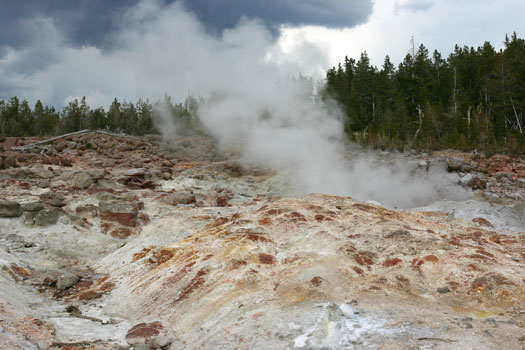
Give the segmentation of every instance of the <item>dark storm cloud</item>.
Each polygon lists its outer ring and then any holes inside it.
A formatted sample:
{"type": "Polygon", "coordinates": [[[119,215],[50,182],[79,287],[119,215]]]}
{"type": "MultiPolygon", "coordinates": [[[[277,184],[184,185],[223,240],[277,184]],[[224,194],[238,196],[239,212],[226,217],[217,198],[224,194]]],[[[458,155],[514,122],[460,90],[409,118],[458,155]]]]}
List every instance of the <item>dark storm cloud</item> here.
{"type": "Polygon", "coordinates": [[[208,26],[213,27],[218,30],[233,27],[242,16],[261,19],[270,27],[281,24],[300,25],[318,25],[330,27],[350,27],[365,22],[371,13],[373,0],[249,0],[224,0],[220,1],[214,0],[184,0],[185,6],[197,14],[198,18],[208,26]]]}
{"type": "MultiPolygon", "coordinates": [[[[118,28],[120,16],[130,8],[137,4],[139,0],[29,0],[0,0],[0,22],[2,26],[0,33],[0,55],[6,46],[18,48],[30,45],[39,33],[35,33],[32,23],[36,18],[50,18],[63,35],[66,42],[73,46],[92,45],[103,48],[111,44],[111,34],[118,28]]],[[[258,18],[271,27],[280,24],[300,25],[305,24],[321,25],[331,27],[349,27],[366,21],[372,10],[372,0],[182,0],[186,8],[195,13],[201,22],[210,29],[218,31],[234,27],[243,16],[251,19],[258,18]]],[[[167,5],[177,0],[157,0],[167,5]]]]}
{"type": "Polygon", "coordinates": [[[0,51],[7,46],[15,48],[24,47],[33,43],[34,39],[39,36],[33,24],[36,20],[43,18],[51,19],[55,26],[64,34],[64,39],[72,46],[91,45],[99,46],[103,44],[108,35],[116,26],[115,18],[137,3],[137,0],[77,0],[73,1],[65,0],[37,0],[33,1],[25,0],[0,0],[0,22],[2,26],[0,33],[0,51]]]}

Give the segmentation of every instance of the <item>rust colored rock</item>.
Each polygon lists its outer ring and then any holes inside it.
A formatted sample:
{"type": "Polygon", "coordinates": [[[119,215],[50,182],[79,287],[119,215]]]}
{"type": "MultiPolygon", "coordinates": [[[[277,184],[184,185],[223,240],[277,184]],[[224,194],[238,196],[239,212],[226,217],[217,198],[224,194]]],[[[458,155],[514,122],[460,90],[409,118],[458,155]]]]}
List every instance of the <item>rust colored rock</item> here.
{"type": "Polygon", "coordinates": [[[125,239],[136,233],[136,232],[124,227],[120,227],[110,231],[110,233],[109,233],[112,237],[120,239],[125,239]]]}
{"type": "Polygon", "coordinates": [[[258,219],[258,223],[259,225],[268,226],[272,225],[272,221],[271,218],[267,217],[266,217],[264,218],[263,218],[259,220],[258,219]]]}
{"type": "Polygon", "coordinates": [[[383,267],[392,267],[397,265],[402,262],[402,259],[398,258],[394,258],[392,259],[386,259],[382,264],[383,267]]]}
{"type": "Polygon", "coordinates": [[[322,282],[323,284],[323,279],[321,277],[317,276],[315,277],[313,277],[310,282],[313,286],[317,287],[321,286],[322,282]]]}
{"type": "Polygon", "coordinates": [[[361,275],[365,272],[362,269],[356,266],[353,266],[352,269],[357,273],[360,275],[361,275]]]}
{"type": "Polygon", "coordinates": [[[216,198],[216,203],[218,207],[226,207],[228,204],[228,197],[225,195],[221,195],[216,198]]]}
{"type": "Polygon", "coordinates": [[[150,223],[151,221],[151,219],[148,214],[144,213],[140,213],[142,214],[139,214],[139,217],[144,225],[146,225],[150,223]]]}
{"type": "Polygon", "coordinates": [[[439,260],[437,256],[433,255],[428,255],[424,257],[423,258],[422,260],[426,262],[430,262],[437,263],[439,260]]]}
{"type": "Polygon", "coordinates": [[[208,270],[202,269],[197,272],[197,273],[192,279],[188,285],[180,291],[180,295],[179,296],[174,302],[175,303],[179,301],[188,297],[188,296],[206,282],[205,276],[210,272],[208,270]]]}
{"type": "Polygon", "coordinates": [[[365,251],[359,251],[358,253],[353,256],[355,261],[360,265],[365,266],[369,266],[373,264],[374,264],[374,260],[375,254],[371,252],[365,251]]]}
{"type": "Polygon", "coordinates": [[[265,264],[274,264],[275,262],[275,257],[272,255],[264,253],[259,253],[258,255],[259,261],[260,263],[265,264]]]}
{"type": "Polygon", "coordinates": [[[98,214],[97,208],[96,206],[91,204],[89,204],[82,206],[78,206],[75,210],[76,214],[85,217],[93,218],[97,216],[98,214]]]}
{"type": "Polygon", "coordinates": [[[485,277],[481,277],[474,280],[471,285],[472,290],[476,292],[481,291],[481,292],[485,290],[489,286],[489,282],[487,278],[485,277]]]}
{"type": "Polygon", "coordinates": [[[485,226],[487,227],[494,228],[494,226],[487,220],[483,218],[475,218],[471,220],[477,223],[481,226],[485,226]]]}
{"type": "Polygon", "coordinates": [[[116,222],[124,226],[131,227],[137,227],[138,209],[138,204],[126,202],[100,202],[98,207],[100,219],[107,221],[116,222]]]}
{"type": "Polygon", "coordinates": [[[100,298],[102,297],[102,293],[94,291],[90,290],[92,291],[87,291],[79,295],[78,299],[81,300],[87,301],[100,298]]]}
{"type": "Polygon", "coordinates": [[[156,266],[168,261],[172,258],[174,257],[174,252],[169,249],[163,248],[159,250],[154,252],[153,252],[151,260],[150,258],[150,263],[154,264],[156,266]]]}
{"type": "Polygon", "coordinates": [[[94,184],[90,186],[87,191],[89,195],[91,195],[102,192],[107,192],[112,193],[116,192],[114,190],[110,188],[106,188],[98,186],[94,184]]]}
{"type": "Polygon", "coordinates": [[[130,329],[128,331],[125,337],[126,341],[131,345],[142,343],[149,343],[151,338],[158,336],[163,328],[162,324],[157,321],[149,323],[141,323],[136,325],[130,329]]]}
{"type": "Polygon", "coordinates": [[[25,280],[33,276],[33,272],[31,270],[23,268],[14,263],[11,264],[11,269],[14,273],[20,277],[25,280]]]}

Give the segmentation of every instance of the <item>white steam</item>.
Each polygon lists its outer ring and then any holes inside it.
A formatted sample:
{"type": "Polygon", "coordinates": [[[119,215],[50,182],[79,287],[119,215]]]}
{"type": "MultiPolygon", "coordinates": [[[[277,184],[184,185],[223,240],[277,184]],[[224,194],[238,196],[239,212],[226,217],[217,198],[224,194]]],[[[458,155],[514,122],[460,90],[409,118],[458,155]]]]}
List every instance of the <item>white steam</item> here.
{"type": "MultiPolygon", "coordinates": [[[[65,102],[72,96],[86,96],[91,107],[108,106],[114,97],[135,102],[139,98],[155,100],[167,93],[179,102],[191,92],[206,98],[207,103],[198,110],[202,122],[218,140],[221,146],[239,149],[244,160],[277,170],[290,177],[291,191],[295,193],[319,192],[352,196],[364,200],[375,200],[387,205],[408,207],[423,204],[439,196],[438,190],[432,180],[417,180],[405,170],[394,171],[384,166],[377,166],[363,159],[352,164],[346,160],[340,111],[336,107],[311,100],[310,87],[305,79],[294,80],[300,73],[313,74],[328,68],[322,54],[323,48],[304,45],[283,47],[260,22],[243,20],[233,29],[225,31],[218,36],[209,34],[195,16],[186,11],[179,2],[165,6],[159,1],[142,1],[121,17],[121,28],[114,36],[115,47],[106,53],[95,47],[72,48],[67,46],[60,35],[54,35],[48,42],[49,55],[59,60],[30,76],[8,74],[6,78],[25,87],[23,97],[33,100],[39,98],[48,103],[65,102]]],[[[0,62],[0,71],[9,72],[8,68],[22,54],[15,52],[0,62]]],[[[176,136],[168,122],[162,129],[167,140],[176,136]]]]}

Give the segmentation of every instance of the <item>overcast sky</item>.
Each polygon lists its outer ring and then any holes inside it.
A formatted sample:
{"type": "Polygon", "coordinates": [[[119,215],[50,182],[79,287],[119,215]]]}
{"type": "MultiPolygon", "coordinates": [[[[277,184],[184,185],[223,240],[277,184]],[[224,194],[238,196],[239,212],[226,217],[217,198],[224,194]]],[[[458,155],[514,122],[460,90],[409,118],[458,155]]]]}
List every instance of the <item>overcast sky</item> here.
{"type": "Polygon", "coordinates": [[[525,36],[525,21],[521,18],[525,10],[525,1],[521,0],[264,0],[143,0],[23,0],[0,0],[0,99],[6,99],[14,95],[28,99],[32,104],[38,99],[61,108],[71,98],[86,96],[92,107],[107,106],[113,98],[135,100],[140,97],[154,99],[167,93],[179,99],[189,92],[204,94],[217,90],[218,81],[237,78],[253,68],[252,63],[277,66],[285,74],[305,73],[320,79],[328,68],[347,56],[356,57],[366,49],[374,64],[380,66],[388,53],[396,66],[410,50],[410,40],[413,35],[417,46],[423,42],[430,51],[437,48],[446,57],[456,44],[478,47],[488,40],[497,48],[501,48],[505,33],[516,31],[519,37],[525,36]]]}

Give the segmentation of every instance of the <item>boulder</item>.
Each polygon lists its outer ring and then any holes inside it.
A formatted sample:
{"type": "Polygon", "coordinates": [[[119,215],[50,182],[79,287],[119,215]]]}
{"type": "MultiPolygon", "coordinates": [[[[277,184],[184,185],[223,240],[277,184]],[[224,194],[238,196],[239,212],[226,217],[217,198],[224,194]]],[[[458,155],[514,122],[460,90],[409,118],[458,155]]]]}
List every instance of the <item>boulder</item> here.
{"type": "Polygon", "coordinates": [[[226,207],[228,204],[228,197],[225,195],[221,195],[216,198],[216,203],[218,207],[226,207]]]}
{"type": "Polygon", "coordinates": [[[464,163],[464,160],[461,158],[451,158],[447,159],[447,170],[451,172],[454,171],[461,171],[463,167],[464,163]]]}
{"type": "Polygon", "coordinates": [[[467,187],[474,189],[485,189],[486,187],[487,182],[486,178],[483,174],[477,173],[479,174],[468,174],[462,177],[459,181],[459,182],[462,186],[467,187]]]}
{"type": "Polygon", "coordinates": [[[99,180],[104,178],[106,174],[106,171],[103,169],[92,169],[87,171],[88,175],[94,180],[99,180]]]}
{"type": "Polygon", "coordinates": [[[47,169],[43,168],[33,168],[28,171],[30,171],[29,176],[32,178],[45,179],[49,179],[54,177],[54,173],[51,171],[47,169]]]}
{"type": "Polygon", "coordinates": [[[75,210],[76,214],[80,216],[80,217],[91,218],[98,216],[98,212],[97,207],[91,204],[86,204],[88,205],[81,206],[77,206],[75,210]]]}
{"type": "Polygon", "coordinates": [[[132,202],[117,201],[107,202],[99,202],[98,211],[101,220],[119,223],[121,225],[129,227],[136,227],[138,223],[137,222],[139,208],[139,204],[132,202]]]}
{"type": "Polygon", "coordinates": [[[196,198],[194,194],[188,191],[180,191],[182,192],[177,192],[169,194],[166,198],[165,200],[167,203],[175,206],[179,204],[192,204],[196,203],[196,198]]]}
{"type": "Polygon", "coordinates": [[[430,162],[429,162],[425,160],[422,160],[418,162],[418,168],[427,170],[428,171],[430,166],[430,162]]]}
{"type": "Polygon", "coordinates": [[[23,214],[23,209],[19,203],[15,202],[0,200],[0,217],[6,218],[13,217],[19,217],[23,214]]]}
{"type": "Polygon", "coordinates": [[[58,209],[54,208],[45,208],[37,212],[34,217],[34,224],[37,226],[48,226],[53,225],[57,223],[60,212],[58,209]]]}
{"type": "Polygon", "coordinates": [[[61,210],[54,208],[45,208],[41,210],[34,212],[24,212],[24,224],[27,226],[38,226],[42,227],[49,226],[56,224],[58,220],[61,210]]]}
{"type": "Polygon", "coordinates": [[[67,275],[62,275],[58,277],[56,283],[56,287],[60,290],[64,290],[68,289],[74,285],[79,281],[79,277],[77,275],[69,274],[65,274],[67,275]]]}
{"type": "Polygon", "coordinates": [[[65,198],[63,194],[51,191],[44,193],[39,196],[42,201],[54,207],[62,207],[66,205],[65,198]]]}
{"type": "Polygon", "coordinates": [[[40,202],[33,202],[22,205],[25,212],[37,212],[43,209],[44,209],[44,204],[40,202]]]}
{"type": "Polygon", "coordinates": [[[125,337],[127,343],[135,348],[140,348],[141,345],[146,345],[150,348],[164,348],[170,345],[171,341],[162,333],[164,328],[160,322],[156,321],[157,322],[145,323],[140,323],[129,329],[125,337]]]}
{"type": "Polygon", "coordinates": [[[80,188],[84,189],[88,188],[93,182],[93,180],[91,177],[88,173],[89,172],[81,171],[74,174],[71,180],[72,185],[80,188]]]}
{"type": "Polygon", "coordinates": [[[64,150],[67,146],[66,142],[61,140],[62,141],[59,141],[54,144],[54,148],[58,151],[60,152],[64,150]]]}
{"type": "Polygon", "coordinates": [[[14,156],[6,156],[3,160],[3,168],[6,169],[12,168],[15,167],[16,163],[14,156]]]}

